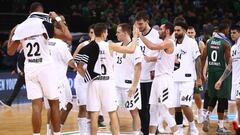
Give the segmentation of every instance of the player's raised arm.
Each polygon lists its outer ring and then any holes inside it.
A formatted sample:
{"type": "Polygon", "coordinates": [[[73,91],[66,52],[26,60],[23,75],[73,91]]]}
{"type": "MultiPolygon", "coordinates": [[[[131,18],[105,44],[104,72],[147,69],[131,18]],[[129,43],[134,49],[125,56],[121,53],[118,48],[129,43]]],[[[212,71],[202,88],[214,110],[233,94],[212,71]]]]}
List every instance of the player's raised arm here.
{"type": "Polygon", "coordinates": [[[49,12],[49,17],[53,20],[57,22],[56,28],[55,26],[54,29],[54,34],[53,36],[57,38],[61,39],[65,41],[71,41],[72,39],[72,37],[70,33],[68,28],[64,22],[65,22],[65,18],[63,16],[59,16],[54,12],[49,12]]]}
{"type": "Polygon", "coordinates": [[[137,39],[139,34],[139,30],[134,24],[133,29],[133,36],[131,44],[129,47],[125,46],[119,46],[118,44],[114,43],[109,43],[109,49],[113,51],[115,51],[121,53],[134,53],[135,50],[137,45],[137,39]]]}
{"type": "Polygon", "coordinates": [[[14,36],[14,32],[17,26],[16,26],[11,30],[10,34],[7,47],[8,49],[7,50],[7,54],[11,56],[14,55],[17,50],[19,45],[20,45],[20,40],[17,40],[13,41],[12,38],[13,34],[14,36]]]}

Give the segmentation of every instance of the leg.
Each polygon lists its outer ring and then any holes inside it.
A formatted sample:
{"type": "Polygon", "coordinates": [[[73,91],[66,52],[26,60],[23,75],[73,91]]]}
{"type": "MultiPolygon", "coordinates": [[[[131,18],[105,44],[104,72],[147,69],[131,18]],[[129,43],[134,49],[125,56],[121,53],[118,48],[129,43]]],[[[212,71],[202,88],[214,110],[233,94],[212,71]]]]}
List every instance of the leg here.
{"type": "Polygon", "coordinates": [[[141,131],[145,134],[143,135],[148,135],[149,129],[150,115],[149,111],[150,109],[149,100],[151,89],[151,87],[152,83],[140,83],[141,91],[142,107],[141,111],[140,109],[139,111],[141,122],[141,131]]]}
{"type": "Polygon", "coordinates": [[[120,134],[119,131],[119,125],[118,116],[116,111],[112,111],[114,112],[109,112],[109,115],[111,123],[111,130],[113,135],[119,135],[120,134]]]}
{"type": "Polygon", "coordinates": [[[135,109],[130,111],[131,115],[133,119],[133,131],[140,131],[141,127],[141,123],[139,115],[138,110],[136,107],[135,109]]]}
{"type": "Polygon", "coordinates": [[[97,135],[98,125],[98,112],[90,112],[91,126],[91,135],[97,135]]]}
{"type": "Polygon", "coordinates": [[[20,75],[18,75],[18,78],[16,84],[15,84],[13,92],[12,92],[10,97],[6,100],[6,104],[10,106],[12,105],[12,103],[20,91],[22,86],[25,84],[25,80],[24,76],[20,75]]]}
{"type": "Polygon", "coordinates": [[[49,102],[50,108],[50,112],[51,122],[53,127],[53,131],[57,133],[58,132],[60,132],[60,117],[59,104],[59,100],[48,100],[49,102]]]}
{"type": "Polygon", "coordinates": [[[66,108],[68,108],[66,110],[62,109],[61,112],[61,123],[63,126],[65,122],[67,117],[73,106],[71,103],[68,103],[66,108]]]}
{"type": "Polygon", "coordinates": [[[33,133],[40,133],[41,125],[41,121],[42,123],[41,119],[42,105],[42,99],[40,98],[38,99],[36,99],[32,100],[32,119],[33,133]]]}
{"type": "Polygon", "coordinates": [[[194,96],[195,103],[199,111],[201,109],[202,105],[202,101],[200,93],[194,93],[193,98],[194,96]]]}
{"type": "Polygon", "coordinates": [[[159,105],[153,104],[151,104],[150,107],[150,115],[149,130],[150,135],[151,134],[155,134],[157,129],[158,121],[159,111],[158,107],[159,109],[159,105]]]}

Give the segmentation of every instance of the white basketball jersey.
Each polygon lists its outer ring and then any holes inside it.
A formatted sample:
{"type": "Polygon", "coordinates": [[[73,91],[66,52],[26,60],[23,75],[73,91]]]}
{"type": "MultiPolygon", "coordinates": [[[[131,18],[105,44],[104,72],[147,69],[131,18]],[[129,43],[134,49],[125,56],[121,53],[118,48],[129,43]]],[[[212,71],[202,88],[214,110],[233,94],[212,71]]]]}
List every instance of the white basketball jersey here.
{"type": "Polygon", "coordinates": [[[240,38],[238,38],[238,40],[236,44],[232,46],[231,50],[232,62],[232,83],[235,84],[239,84],[240,82],[240,38]]]}
{"type": "Polygon", "coordinates": [[[68,66],[68,62],[73,59],[73,58],[70,52],[67,44],[61,40],[60,39],[52,38],[53,39],[49,39],[48,45],[49,43],[50,55],[52,56],[54,63],[55,68],[56,66],[56,71],[61,79],[61,77],[66,77],[67,70],[68,66]]]}
{"type": "Polygon", "coordinates": [[[133,82],[134,74],[134,66],[138,63],[142,61],[142,54],[140,48],[136,48],[135,52],[132,54],[126,54],[114,52],[114,66],[115,82],[116,86],[123,88],[130,88],[133,82]]]}
{"type": "Polygon", "coordinates": [[[176,44],[176,51],[177,57],[180,62],[180,66],[179,69],[175,70],[174,73],[174,81],[192,81],[196,80],[195,60],[200,54],[200,52],[196,41],[195,40],[191,38],[186,35],[184,35],[184,40],[183,38],[182,44],[176,44]]]}
{"type": "MultiPolygon", "coordinates": [[[[150,72],[153,71],[154,71],[155,65],[156,62],[148,62],[144,60],[146,59],[143,59],[142,64],[141,77],[140,81],[143,82],[150,82],[152,81],[151,78],[150,72]]],[[[143,54],[143,56],[145,55],[151,57],[157,57],[159,53],[159,51],[154,50],[150,50],[142,41],[141,39],[138,39],[138,48],[139,46],[143,54]]],[[[158,44],[162,42],[163,41],[159,38],[159,34],[157,30],[151,28],[151,29],[145,36],[147,39],[153,43],[158,44]]]]}
{"type": "Polygon", "coordinates": [[[95,72],[100,74],[100,78],[104,78],[100,80],[107,80],[111,79],[112,80],[114,76],[113,69],[113,59],[110,53],[109,47],[109,43],[104,41],[97,42],[98,45],[100,50],[98,59],[95,65],[94,70],[95,72]]]}
{"type": "Polygon", "coordinates": [[[21,41],[24,50],[25,60],[25,67],[24,69],[26,74],[34,73],[35,72],[40,70],[41,68],[42,67],[52,63],[53,62],[49,52],[48,40],[42,35],[36,35],[38,36],[33,36],[25,39],[21,41]]]}
{"type": "Polygon", "coordinates": [[[157,76],[166,74],[172,76],[173,76],[174,67],[175,57],[176,59],[175,48],[175,44],[174,40],[170,39],[168,40],[171,40],[173,42],[174,48],[173,52],[170,54],[167,53],[163,50],[161,50],[157,61],[155,67],[155,75],[157,76]]]}

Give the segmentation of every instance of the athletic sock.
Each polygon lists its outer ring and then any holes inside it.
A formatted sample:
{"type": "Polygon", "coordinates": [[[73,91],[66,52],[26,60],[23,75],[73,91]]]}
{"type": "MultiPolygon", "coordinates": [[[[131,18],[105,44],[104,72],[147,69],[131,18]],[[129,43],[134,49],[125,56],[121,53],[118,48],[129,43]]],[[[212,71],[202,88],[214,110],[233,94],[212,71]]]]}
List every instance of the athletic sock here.
{"type": "Polygon", "coordinates": [[[60,135],[60,132],[53,132],[53,135],[60,135]]]}
{"type": "Polygon", "coordinates": [[[224,128],[224,120],[219,120],[218,123],[219,128],[224,128]]]}
{"type": "Polygon", "coordinates": [[[175,115],[176,124],[178,125],[182,125],[183,123],[183,116],[182,112],[176,112],[175,115]]]}

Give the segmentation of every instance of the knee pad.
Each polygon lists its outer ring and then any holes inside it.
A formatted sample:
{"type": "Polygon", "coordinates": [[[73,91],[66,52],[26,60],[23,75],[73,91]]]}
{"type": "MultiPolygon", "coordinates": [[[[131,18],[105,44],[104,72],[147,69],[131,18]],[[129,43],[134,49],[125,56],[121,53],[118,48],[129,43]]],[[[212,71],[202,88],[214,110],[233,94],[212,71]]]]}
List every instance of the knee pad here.
{"type": "Polygon", "coordinates": [[[228,106],[228,99],[224,98],[218,98],[218,105],[217,112],[220,113],[224,113],[225,108],[226,109],[225,105],[227,104],[228,106]]]}

